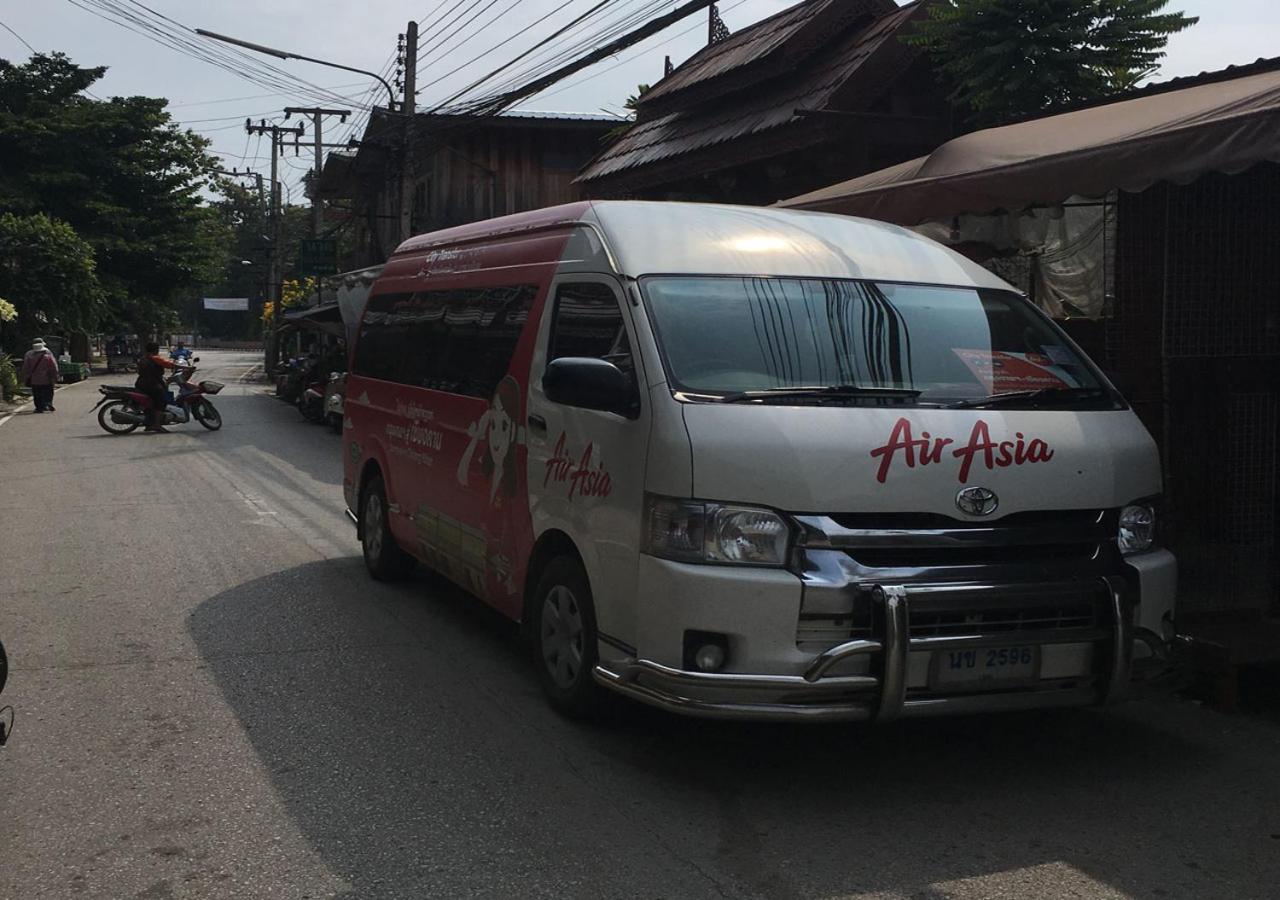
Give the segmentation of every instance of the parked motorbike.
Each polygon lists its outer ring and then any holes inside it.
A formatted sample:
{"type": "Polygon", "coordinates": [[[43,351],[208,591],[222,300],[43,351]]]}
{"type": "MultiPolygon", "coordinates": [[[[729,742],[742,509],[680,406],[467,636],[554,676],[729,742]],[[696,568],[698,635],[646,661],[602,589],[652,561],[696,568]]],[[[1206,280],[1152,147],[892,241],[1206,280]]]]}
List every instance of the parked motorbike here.
{"type": "MultiPolygon", "coordinates": [[[[165,382],[177,392],[168,393],[168,400],[159,424],[166,425],[185,424],[194,419],[211,431],[221,428],[223,419],[208,397],[221,391],[225,384],[207,379],[194,384],[190,382],[196,370],[194,365],[179,370],[165,382]]],[[[99,424],[108,433],[116,435],[128,434],[145,423],[147,410],[152,406],[151,397],[130,385],[105,385],[98,387],[102,397],[95,407],[99,424]]]]}
{"type": "Polygon", "coordinates": [[[325,421],[334,432],[340,434],[343,429],[345,394],[347,376],[345,372],[332,372],[326,390],[324,402],[324,415],[325,421]]]}
{"type": "Polygon", "coordinates": [[[320,423],[324,421],[325,390],[326,386],[323,381],[311,380],[305,386],[296,404],[304,419],[313,423],[320,423]]]}
{"type": "Polygon", "coordinates": [[[313,364],[313,360],[303,357],[296,357],[285,361],[275,370],[276,378],[276,394],[280,399],[292,404],[298,401],[305,387],[304,378],[307,368],[313,364]]]}
{"type": "MultiPolygon", "coordinates": [[[[11,733],[15,718],[13,708],[9,706],[0,707],[0,748],[6,743],[11,733]]],[[[8,663],[4,645],[0,641],[0,692],[3,692],[8,673],[8,663]]]]}

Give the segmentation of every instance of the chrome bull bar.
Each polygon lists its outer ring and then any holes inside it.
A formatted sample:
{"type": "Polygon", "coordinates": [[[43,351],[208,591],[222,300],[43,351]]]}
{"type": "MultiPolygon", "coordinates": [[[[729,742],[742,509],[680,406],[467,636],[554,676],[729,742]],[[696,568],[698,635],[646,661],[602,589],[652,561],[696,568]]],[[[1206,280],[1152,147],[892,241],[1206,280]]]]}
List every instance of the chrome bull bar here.
{"type": "Polygon", "coordinates": [[[1135,633],[1131,607],[1119,578],[1101,578],[1107,592],[1110,621],[1106,627],[1065,629],[1055,632],[1011,632],[912,638],[909,631],[911,595],[935,592],[990,591],[1012,588],[1008,585],[874,585],[870,595],[883,624],[881,640],[856,638],[819,653],[799,675],[692,672],[637,657],[595,667],[596,682],[641,702],[677,713],[717,718],[802,721],[859,720],[889,721],[904,716],[1028,709],[1116,702],[1127,693],[1131,675],[1133,639],[1149,637],[1135,633]],[[966,647],[1087,642],[1106,646],[1107,666],[1101,686],[908,698],[908,665],[910,652],[966,647]],[[842,661],[871,655],[873,675],[828,675],[842,661]]]}

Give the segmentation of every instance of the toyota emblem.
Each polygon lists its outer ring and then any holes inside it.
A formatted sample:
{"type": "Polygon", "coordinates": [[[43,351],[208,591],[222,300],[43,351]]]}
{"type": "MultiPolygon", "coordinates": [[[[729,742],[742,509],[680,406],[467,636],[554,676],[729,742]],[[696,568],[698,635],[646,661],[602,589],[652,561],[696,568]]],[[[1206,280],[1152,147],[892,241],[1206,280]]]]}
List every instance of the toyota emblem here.
{"type": "Polygon", "coordinates": [[[955,502],[958,509],[963,513],[974,516],[986,516],[992,514],[998,507],[998,497],[993,491],[984,487],[967,487],[962,489],[957,493],[955,502]]]}

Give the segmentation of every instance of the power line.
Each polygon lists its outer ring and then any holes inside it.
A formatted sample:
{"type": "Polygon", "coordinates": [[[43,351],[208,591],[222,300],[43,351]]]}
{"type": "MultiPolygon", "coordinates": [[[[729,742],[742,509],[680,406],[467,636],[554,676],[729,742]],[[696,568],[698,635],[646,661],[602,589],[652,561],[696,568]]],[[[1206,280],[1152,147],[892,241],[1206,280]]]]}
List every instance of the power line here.
{"type": "MultiPolygon", "coordinates": [[[[419,86],[419,90],[437,83],[466,68],[517,38],[523,35],[527,30],[537,26],[548,18],[572,4],[575,0],[565,0],[565,1],[532,23],[523,31],[518,31],[497,44],[491,47],[457,67],[425,84],[419,86]]],[[[420,73],[425,69],[427,62],[424,61],[419,69],[420,73]]],[[[456,45],[453,49],[458,49],[456,45]]],[[[505,14],[506,10],[501,14],[505,14]]]]}
{"type": "MultiPolygon", "coordinates": [[[[169,103],[169,109],[225,103],[254,99],[283,96],[288,96],[279,92],[272,92],[244,96],[178,103],[169,103]]],[[[328,86],[326,90],[334,91],[342,89],[366,86],[367,81],[362,81],[339,85],[328,86]]]]}
{"type": "Polygon", "coordinates": [[[473,82],[461,91],[455,94],[438,104],[432,111],[444,108],[447,104],[500,74],[533,52],[549,43],[590,16],[612,3],[615,0],[600,0],[593,7],[529,49],[492,72],[473,82]]]}
{"type": "Polygon", "coordinates": [[[15,37],[20,42],[33,54],[37,54],[39,52],[20,35],[4,22],[0,22],[0,27],[2,27],[15,37]]]}
{"type": "MultiPolygon", "coordinates": [[[[560,87],[553,91],[545,92],[534,96],[546,98],[564,92],[638,59],[641,55],[668,44],[687,34],[705,27],[701,22],[680,31],[659,42],[643,47],[638,48],[636,53],[609,66],[582,77],[560,87]]],[[[723,12],[728,12],[742,5],[748,0],[738,0],[724,8],[723,12]]]]}
{"type": "Polygon", "coordinates": [[[134,0],[67,0],[74,6],[97,17],[190,57],[210,64],[267,89],[277,89],[284,95],[348,103],[348,99],[240,51],[232,51],[197,40],[192,29],[134,0]]]}
{"type": "MultiPolygon", "coordinates": [[[[502,68],[506,68],[523,57],[528,59],[528,64],[509,74],[489,88],[488,92],[472,98],[461,106],[468,107],[478,106],[549,72],[562,65],[562,59],[576,57],[588,48],[597,47],[632,29],[675,0],[649,0],[637,9],[633,1],[631,11],[603,25],[597,31],[573,36],[568,43],[554,44],[550,39],[559,36],[568,37],[587,17],[582,17],[539,45],[533,47],[502,68]]],[[[467,88],[442,103],[446,105],[465,96],[471,89],[467,88]]],[[[480,81],[490,80],[501,68],[480,81]]]]}

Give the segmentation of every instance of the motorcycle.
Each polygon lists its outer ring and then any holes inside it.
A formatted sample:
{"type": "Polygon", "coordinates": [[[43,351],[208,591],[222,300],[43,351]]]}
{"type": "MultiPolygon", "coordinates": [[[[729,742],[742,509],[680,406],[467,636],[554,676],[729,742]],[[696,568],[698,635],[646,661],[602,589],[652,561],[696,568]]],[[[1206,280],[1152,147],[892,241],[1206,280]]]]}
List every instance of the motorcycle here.
{"type": "Polygon", "coordinates": [[[344,402],[347,376],[345,372],[332,372],[326,390],[324,402],[324,418],[331,430],[338,434],[342,433],[344,418],[344,402]]]}
{"type": "Polygon", "coordinates": [[[325,383],[317,380],[312,380],[307,383],[296,404],[305,421],[319,424],[324,421],[325,383]]]}
{"type": "MultiPolygon", "coordinates": [[[[4,746],[12,732],[15,716],[13,708],[9,706],[0,707],[0,747],[4,746]]],[[[0,643],[0,693],[4,688],[8,674],[8,662],[3,643],[0,643]]]]}
{"type": "MultiPolygon", "coordinates": [[[[222,427],[221,415],[208,398],[222,390],[225,384],[207,379],[192,385],[191,379],[197,369],[193,365],[179,370],[165,381],[168,386],[177,388],[176,394],[170,393],[160,421],[161,425],[184,424],[194,419],[207,429],[214,432],[222,427]]],[[[147,410],[152,406],[151,397],[132,386],[118,385],[103,385],[98,388],[102,396],[95,408],[100,426],[110,434],[121,435],[130,433],[145,423],[147,410]]]]}

